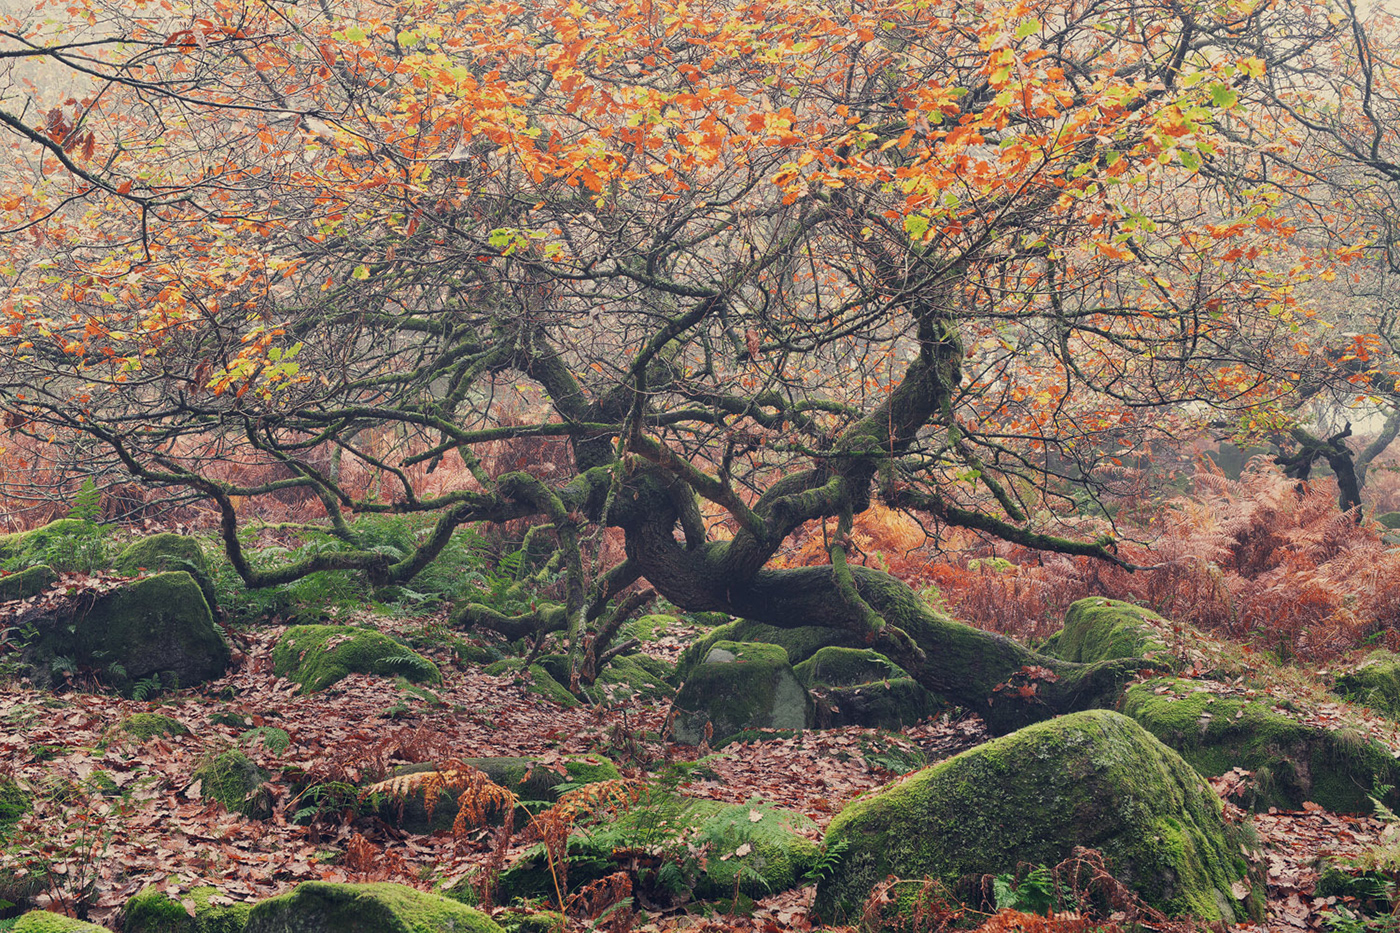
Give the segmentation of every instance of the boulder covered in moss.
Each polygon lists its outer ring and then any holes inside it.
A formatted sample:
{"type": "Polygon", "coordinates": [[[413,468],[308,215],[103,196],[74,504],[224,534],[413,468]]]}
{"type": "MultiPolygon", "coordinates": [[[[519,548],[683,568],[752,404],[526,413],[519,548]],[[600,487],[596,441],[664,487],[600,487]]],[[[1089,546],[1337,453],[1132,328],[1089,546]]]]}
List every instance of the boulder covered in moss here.
{"type": "Polygon", "coordinates": [[[812,693],[816,709],[816,723],[823,728],[850,726],[897,730],[913,724],[926,717],[940,705],[926,689],[884,655],[873,650],[828,646],[793,668],[798,680],[812,693]]]}
{"type": "MultiPolygon", "coordinates": [[[[652,790],[609,822],[579,828],[568,837],[569,885],[572,890],[620,869],[634,872],[634,883],[646,893],[687,891],[694,899],[732,897],[736,891],[752,898],[766,896],[803,885],[803,879],[819,858],[819,847],[809,838],[816,826],[807,816],[754,801],[737,805],[652,790]],[[649,854],[640,861],[633,856],[640,850],[649,854]]],[[[553,882],[541,845],[527,851],[500,876],[500,888],[505,898],[553,896],[553,882]]]]}
{"type": "Polygon", "coordinates": [[[0,535],[0,564],[34,564],[45,560],[51,547],[62,546],[64,540],[92,535],[96,527],[92,523],[79,519],[64,518],[56,520],[38,528],[26,531],[0,535]]]}
{"type": "Polygon", "coordinates": [[[1400,530],[1400,512],[1391,511],[1377,515],[1376,519],[1384,528],[1392,530],[1400,530]]]}
{"type": "Polygon", "coordinates": [[[223,675],[231,660],[231,651],[221,631],[215,626],[210,608],[194,579],[185,571],[174,571],[139,579],[88,604],[79,602],[30,619],[37,635],[25,649],[25,657],[37,671],[52,670],[55,658],[97,670],[103,682],[123,692],[137,683],[158,677],[163,688],[194,686],[223,675]]]}
{"type": "Polygon", "coordinates": [[[673,739],[682,744],[697,745],[707,738],[706,727],[710,729],[709,740],[714,743],[745,729],[802,729],[813,725],[815,714],[812,700],[793,672],[786,651],[779,645],[720,641],[712,645],[703,662],[693,669],[674,700],[673,739]]]}
{"type": "Polygon", "coordinates": [[[440,672],[434,663],[382,633],[371,629],[334,625],[299,625],[287,629],[272,652],[275,673],[300,685],[302,694],[312,693],[328,687],[351,673],[373,674],[387,677],[402,676],[414,682],[437,684],[441,682],[440,672]]]}
{"type": "Polygon", "coordinates": [[[118,573],[129,576],[145,573],[181,570],[188,572],[195,579],[212,610],[217,606],[216,592],[205,554],[198,540],[190,536],[168,533],[161,533],[142,538],[130,544],[113,559],[112,568],[118,573]]]}
{"type": "Polygon", "coordinates": [[[1073,662],[1087,663],[1122,658],[1139,658],[1163,669],[1175,669],[1176,660],[1162,633],[1172,624],[1151,611],[1127,602],[1105,598],[1091,597],[1074,602],[1067,611],[1064,626],[1054,647],[1058,656],[1073,662]]]}
{"type": "Polygon", "coordinates": [[[660,701],[673,699],[675,692],[669,681],[674,673],[675,666],[663,660],[641,653],[634,653],[614,657],[600,673],[594,684],[588,691],[589,695],[600,694],[612,699],[634,697],[646,701],[660,701]]]}
{"type": "Polygon", "coordinates": [[[822,648],[830,646],[856,648],[865,647],[853,631],[820,626],[800,626],[782,628],[751,620],[738,620],[717,627],[682,651],[675,674],[679,682],[687,679],[693,669],[704,661],[713,647],[721,641],[748,642],[780,645],[785,650],[791,665],[802,663],[822,648]]]}
{"type": "Polygon", "coordinates": [[[10,933],[109,933],[105,928],[61,914],[45,911],[30,911],[19,918],[10,929],[10,933]]]}
{"type": "Polygon", "coordinates": [[[1240,827],[1226,822],[1216,792],[1182,758],[1128,718],[1108,710],[1090,710],[1029,726],[921,771],[888,788],[850,803],[831,823],[824,842],[828,852],[841,852],[839,864],[818,884],[816,909],[827,923],[856,919],[873,886],[892,874],[907,879],[931,878],[953,889],[964,877],[1015,872],[1020,865],[1056,865],[1082,846],[1100,851],[1114,875],[1151,905],[1171,915],[1187,915],[1210,922],[1262,921],[1265,892],[1261,877],[1253,879],[1241,846],[1248,843],[1240,827]]]}
{"type": "MultiPolygon", "coordinates": [[[[1307,800],[1339,813],[1371,813],[1370,795],[1377,784],[1400,785],[1400,768],[1388,749],[1354,729],[1332,729],[1294,719],[1268,697],[1216,692],[1209,683],[1160,677],[1134,685],[1125,692],[1123,711],[1176,751],[1206,777],[1219,775],[1238,767],[1251,772],[1249,804],[1260,810],[1273,806],[1282,809],[1298,809],[1307,800]]],[[[1393,789],[1385,799],[1390,806],[1400,805],[1400,797],[1393,789]]]]}
{"type": "Polygon", "coordinates": [[[492,663],[485,668],[485,672],[493,676],[515,676],[518,683],[523,684],[528,692],[544,698],[567,708],[574,708],[582,705],[578,697],[574,696],[550,671],[550,666],[558,670],[557,665],[545,663],[548,659],[533,663],[525,670],[522,658],[506,658],[492,663]]]}
{"type": "Polygon", "coordinates": [[[287,893],[258,903],[250,913],[244,933],[503,933],[500,927],[485,913],[443,896],[392,883],[343,884],[311,881],[302,883],[287,893]]]}
{"type": "MultiPolygon", "coordinates": [[[[378,799],[378,815],[388,823],[411,833],[426,834],[451,828],[457,814],[459,792],[455,788],[463,782],[450,776],[450,768],[428,763],[398,769],[394,778],[370,787],[378,799]],[[400,779],[421,774],[422,780],[404,781],[400,779]]],[[[513,793],[520,801],[552,803],[558,799],[560,787],[574,787],[620,778],[621,774],[612,762],[600,756],[572,756],[561,762],[548,764],[524,757],[470,758],[458,760],[460,765],[481,771],[490,782],[513,793]]]]}
{"type": "Polygon", "coordinates": [[[252,904],[236,902],[222,895],[216,887],[202,886],[194,888],[177,899],[155,887],[146,888],[129,898],[121,910],[121,930],[125,933],[244,933],[252,904]]]}
{"type": "Polygon", "coordinates": [[[57,575],[48,565],[37,565],[16,572],[0,575],[0,602],[11,600],[25,599],[43,592],[57,581],[57,575]]]}
{"type": "Polygon", "coordinates": [[[199,783],[199,793],[203,798],[215,800],[232,812],[239,812],[253,819],[265,819],[272,814],[272,798],[263,785],[271,776],[241,751],[230,750],[213,757],[195,771],[191,780],[199,783]]]}
{"type": "Polygon", "coordinates": [[[1400,656],[1388,651],[1381,650],[1372,653],[1358,667],[1338,675],[1334,689],[1336,693],[1355,702],[1377,710],[1393,718],[1400,718],[1400,656]]]}
{"type": "Polygon", "coordinates": [[[190,731],[184,724],[170,717],[154,713],[137,713],[126,717],[117,723],[116,729],[138,742],[143,742],[158,736],[173,737],[189,735],[190,731]]]}

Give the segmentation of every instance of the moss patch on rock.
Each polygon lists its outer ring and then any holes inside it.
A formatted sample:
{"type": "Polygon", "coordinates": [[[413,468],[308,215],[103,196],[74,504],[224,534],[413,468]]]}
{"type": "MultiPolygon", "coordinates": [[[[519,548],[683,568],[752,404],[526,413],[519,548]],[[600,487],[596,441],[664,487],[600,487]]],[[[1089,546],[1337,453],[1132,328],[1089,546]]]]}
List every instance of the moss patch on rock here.
{"type": "Polygon", "coordinates": [[[1175,668],[1175,658],[1161,634],[1161,629],[1170,624],[1151,611],[1127,602],[1096,597],[1079,600],[1070,606],[1055,649],[1059,656],[1069,661],[1085,663],[1121,658],[1139,658],[1170,669],[1175,668]]]}
{"type": "Polygon", "coordinates": [[[113,559],[112,566],[116,572],[132,577],[142,572],[186,571],[195,579],[211,609],[217,605],[216,591],[205,554],[199,541],[193,537],[171,533],[161,533],[145,537],[130,544],[113,559]]]}
{"type": "MultiPolygon", "coordinates": [[[[1160,678],[1130,686],[1124,697],[1124,712],[1178,752],[1203,775],[1216,776],[1239,766],[1253,773],[1255,808],[1299,809],[1304,801],[1312,801],[1336,813],[1371,812],[1369,795],[1376,784],[1400,785],[1400,770],[1393,756],[1376,742],[1351,729],[1334,730],[1300,722],[1275,709],[1269,698],[1217,694],[1195,681],[1160,678]]],[[[1388,805],[1400,805],[1400,797],[1394,790],[1385,798],[1388,805]]]]}
{"type": "Polygon", "coordinates": [[[706,724],[711,728],[710,742],[721,741],[730,735],[748,729],[800,729],[812,726],[815,714],[811,699],[794,674],[784,649],[778,645],[724,641],[712,644],[703,662],[695,667],[676,696],[673,735],[678,743],[695,745],[704,740],[706,724]]]}
{"type": "Polygon", "coordinates": [[[38,528],[26,531],[0,535],[0,564],[30,564],[43,560],[49,548],[67,538],[79,537],[91,534],[95,528],[91,523],[78,519],[59,519],[38,528]]]}
{"type": "Polygon", "coordinates": [[[273,649],[274,672],[278,675],[299,684],[304,695],[327,688],[350,673],[374,674],[387,677],[402,676],[411,681],[436,684],[441,682],[440,672],[434,663],[378,631],[347,626],[303,625],[288,628],[273,649]]]}
{"type": "Polygon", "coordinates": [[[190,730],[180,722],[170,717],[154,713],[137,713],[122,719],[117,725],[117,729],[139,742],[143,742],[158,736],[182,736],[190,734],[190,730]]]}
{"type": "Polygon", "coordinates": [[[1400,718],[1400,657],[1391,652],[1382,650],[1371,653],[1357,668],[1337,676],[1335,692],[1353,701],[1377,710],[1393,718],[1400,718]]]}
{"type": "Polygon", "coordinates": [[[262,786],[271,776],[240,751],[230,750],[216,756],[194,772],[193,779],[200,782],[201,797],[217,801],[230,811],[243,813],[253,819],[264,819],[272,814],[271,798],[262,790],[262,786]]]}
{"type": "Polygon", "coordinates": [[[11,929],[13,933],[109,933],[105,928],[60,914],[44,911],[30,911],[19,918],[11,929]]]}
{"type": "Polygon", "coordinates": [[[128,899],[122,910],[122,933],[243,933],[252,909],[252,904],[236,903],[221,895],[217,888],[202,885],[191,890],[179,900],[154,887],[144,889],[128,899]],[[185,900],[193,906],[193,916],[186,910],[185,900]]]}
{"type": "Polygon", "coordinates": [[[674,672],[674,666],[660,659],[639,653],[619,656],[611,660],[598,677],[593,687],[588,691],[592,694],[600,690],[609,696],[632,695],[644,700],[653,701],[670,700],[676,692],[668,683],[674,672]]]}
{"type": "MultiPolygon", "coordinates": [[[[664,871],[672,884],[682,885],[698,898],[733,896],[736,889],[751,897],[762,897],[798,886],[819,857],[819,848],[803,834],[815,826],[806,816],[755,802],[736,805],[686,797],[656,789],[610,822],[577,830],[569,837],[569,882],[571,890],[625,867],[637,873],[636,881],[645,891],[668,885],[657,876],[664,871]],[[633,852],[640,848],[656,855],[644,868],[619,853],[633,852]]],[[[552,880],[541,846],[529,850],[500,877],[501,890],[508,897],[552,896],[552,880]]]]}
{"type": "Polygon", "coordinates": [[[49,666],[53,658],[63,657],[101,672],[103,681],[120,690],[128,690],[135,683],[158,675],[163,686],[193,686],[222,675],[231,661],[231,650],[215,625],[208,605],[191,575],[177,570],[143,578],[102,597],[84,611],[72,608],[35,620],[37,637],[26,649],[26,657],[41,669],[49,666]]]}
{"type": "Polygon", "coordinates": [[[820,626],[799,626],[791,628],[782,628],[750,620],[738,620],[715,628],[707,635],[685,649],[678,662],[676,677],[681,680],[687,679],[694,668],[705,660],[714,644],[723,641],[775,644],[784,648],[790,664],[798,664],[806,660],[822,648],[830,646],[853,648],[863,647],[854,632],[820,626]]]}
{"type": "Polygon", "coordinates": [[[1170,914],[1223,922],[1263,918],[1263,878],[1249,882],[1249,866],[1242,856],[1243,832],[1223,821],[1221,804],[1211,787],[1180,757],[1131,720],[1107,710],[1091,710],[1030,726],[928,768],[877,794],[857,800],[835,817],[825,837],[828,850],[846,847],[840,864],[818,888],[816,909],[828,922],[857,916],[872,886],[891,874],[907,878],[931,877],[951,887],[963,876],[1012,872],[1022,863],[1056,865],[1081,845],[1101,851],[1115,875],[1152,905],[1170,914]]]}
{"type": "Polygon", "coordinates": [[[9,600],[25,599],[43,592],[57,581],[57,575],[48,565],[36,565],[20,571],[0,576],[0,603],[9,600]]]}
{"type": "Polygon", "coordinates": [[[252,908],[245,933],[421,933],[502,933],[501,927],[480,911],[443,896],[392,883],[340,884],[321,882],[305,882],[286,894],[263,901],[252,908]]]}

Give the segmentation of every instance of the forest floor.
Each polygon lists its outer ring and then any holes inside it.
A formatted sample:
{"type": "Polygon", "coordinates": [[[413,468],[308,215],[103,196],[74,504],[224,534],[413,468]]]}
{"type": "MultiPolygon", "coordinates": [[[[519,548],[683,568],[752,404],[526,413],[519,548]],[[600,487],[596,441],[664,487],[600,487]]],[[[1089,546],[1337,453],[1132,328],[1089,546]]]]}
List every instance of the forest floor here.
{"type": "MultiPolygon", "coordinates": [[[[407,835],[369,816],[346,817],[332,805],[295,797],[291,780],[358,783],[388,775],[395,766],[452,757],[531,756],[549,764],[570,753],[603,753],[637,776],[665,761],[695,759],[696,749],[656,743],[667,705],[634,702],[566,709],[536,694],[517,678],[488,676],[475,665],[458,663],[446,647],[421,649],[443,669],[444,683],[430,691],[406,690],[385,678],[354,674],[322,693],[306,696],[272,673],[270,651],[282,628],[240,629],[234,668],[220,681],[140,702],[78,689],[58,694],[0,682],[0,770],[39,792],[37,805],[0,849],[0,870],[32,873],[44,888],[34,903],[112,927],[126,898],[152,884],[178,897],[198,885],[214,885],[230,900],[251,901],[277,894],[304,880],[392,880],[428,890],[452,882],[502,854],[488,830],[464,837],[407,835]],[[211,754],[241,746],[272,776],[265,788],[275,803],[270,820],[250,820],[204,798],[192,774],[211,754]],[[124,716],[155,711],[181,721],[192,734],[137,742],[113,731],[124,716]],[[286,730],[291,744],[276,751],[251,731],[263,726],[286,730]]],[[[886,759],[868,752],[870,730],[844,728],[727,746],[712,756],[684,793],[737,803],[756,799],[806,814],[822,829],[852,799],[899,778],[886,759]]],[[[1322,930],[1331,902],[1313,895],[1319,854],[1355,854],[1391,830],[1376,818],[1336,815],[1311,805],[1299,812],[1268,812],[1255,817],[1268,864],[1269,930],[1322,930]]],[[[703,915],[682,910],[643,912],[634,928],[646,932],[692,927],[768,933],[815,928],[811,887],[760,900],[750,916],[703,915]]],[[[900,740],[934,763],[985,739],[979,719],[940,717],[904,731],[900,740]]],[[[687,635],[681,631],[647,647],[674,660],[687,635]]],[[[420,633],[440,622],[375,618],[378,624],[420,633]]],[[[1392,725],[1378,724],[1375,733],[1399,748],[1392,725]]],[[[1213,782],[1228,795],[1232,775],[1213,782]]]]}

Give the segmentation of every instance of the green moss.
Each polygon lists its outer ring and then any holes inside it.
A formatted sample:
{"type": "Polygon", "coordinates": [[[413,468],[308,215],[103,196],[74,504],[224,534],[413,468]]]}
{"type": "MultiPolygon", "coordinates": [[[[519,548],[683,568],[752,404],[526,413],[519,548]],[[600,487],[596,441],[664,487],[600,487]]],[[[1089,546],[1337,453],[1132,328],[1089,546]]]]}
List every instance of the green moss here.
{"type": "Polygon", "coordinates": [[[907,678],[908,674],[884,655],[871,649],[842,648],[833,646],[820,649],[809,658],[794,667],[794,672],[802,684],[809,688],[816,686],[852,686],[899,678],[907,678]]]}
{"type": "MultiPolygon", "coordinates": [[[[755,802],[737,805],[683,797],[657,789],[609,823],[579,830],[570,836],[568,878],[572,890],[626,866],[638,871],[637,865],[613,854],[643,849],[656,854],[662,863],[669,862],[697,898],[732,896],[736,889],[749,896],[759,897],[796,887],[819,856],[818,847],[803,835],[815,826],[806,816],[755,802]]],[[[509,897],[552,896],[552,881],[541,848],[536,846],[500,877],[502,892],[509,897]]],[[[655,866],[650,866],[637,879],[645,888],[656,885],[655,866]]]]}
{"type": "Polygon", "coordinates": [[[147,888],[129,898],[122,910],[122,933],[243,933],[253,906],[241,903],[215,904],[211,899],[221,896],[217,888],[205,886],[192,889],[181,900],[189,900],[194,906],[194,916],[190,915],[182,903],[157,888],[147,888]]]}
{"type": "Polygon", "coordinates": [[[32,911],[21,916],[12,928],[12,933],[109,933],[104,928],[63,915],[45,911],[32,911]]]}
{"type": "Polygon", "coordinates": [[[1380,514],[1376,517],[1378,522],[1385,528],[1393,530],[1400,529],[1400,512],[1386,512],[1380,514]]]}
{"type": "Polygon", "coordinates": [[[875,884],[891,873],[903,877],[931,877],[952,887],[962,876],[1010,872],[1022,863],[1054,865],[1070,856],[1077,845],[1101,850],[1115,875],[1159,910],[1214,921],[1262,917],[1264,888],[1260,877],[1242,901],[1230,889],[1247,878],[1248,865],[1241,857],[1242,833],[1222,820],[1220,802],[1208,784],[1178,756],[1129,719],[1109,711],[1093,709],[1031,726],[926,769],[878,794],[856,800],[834,819],[825,838],[828,849],[848,846],[837,870],[818,889],[817,909],[827,921],[853,916],[875,884]]]}
{"type": "Polygon", "coordinates": [[[837,728],[847,726],[895,730],[911,726],[937,711],[943,704],[920,684],[906,676],[885,681],[852,686],[821,688],[813,690],[817,725],[822,728],[837,728]]]}
{"type": "MultiPolygon", "coordinates": [[[[1313,801],[1335,812],[1371,812],[1369,793],[1376,784],[1400,784],[1400,770],[1388,750],[1354,732],[1304,724],[1274,710],[1269,699],[1217,695],[1191,681],[1163,678],[1132,685],[1125,694],[1123,711],[1177,751],[1201,773],[1211,777],[1239,767],[1255,773],[1255,808],[1298,809],[1304,801],[1313,801]]],[[[1400,803],[1394,790],[1386,801],[1400,803]]]]}
{"type": "Polygon", "coordinates": [[[1334,689],[1339,695],[1377,710],[1393,718],[1400,718],[1400,657],[1388,651],[1381,650],[1372,653],[1355,669],[1339,675],[1334,689]]]}
{"type": "Polygon", "coordinates": [[[801,663],[824,647],[832,646],[856,648],[864,647],[852,631],[816,626],[800,626],[789,628],[781,628],[750,620],[740,620],[716,628],[706,636],[690,646],[683,652],[675,675],[680,679],[688,678],[693,668],[704,661],[712,647],[717,643],[723,641],[764,643],[782,646],[787,653],[789,662],[793,664],[801,663]]]}
{"type": "Polygon", "coordinates": [[[347,626],[305,625],[288,628],[273,650],[274,672],[301,685],[301,693],[306,694],[322,690],[351,673],[365,673],[390,677],[403,676],[415,682],[441,683],[441,676],[435,664],[380,632],[347,626]]]}
{"type": "Polygon", "coordinates": [[[194,772],[193,778],[201,782],[200,792],[203,797],[217,801],[230,811],[242,813],[254,819],[263,819],[271,815],[271,800],[261,786],[271,777],[241,751],[231,750],[218,755],[194,772]]]}
{"type": "Polygon", "coordinates": [[[387,882],[364,884],[336,884],[321,882],[305,882],[286,894],[263,901],[254,906],[245,933],[448,933],[502,933],[501,927],[483,913],[446,897],[387,882]]]}
{"type": "Polygon", "coordinates": [[[611,694],[622,692],[631,694],[648,701],[669,700],[674,696],[674,689],[667,683],[674,671],[674,666],[664,661],[642,654],[630,654],[614,658],[599,675],[595,687],[601,684],[605,692],[611,694]]]}
{"type": "Polygon", "coordinates": [[[506,933],[563,933],[566,927],[566,921],[564,915],[556,911],[507,910],[496,918],[506,933]]]}
{"type": "Polygon", "coordinates": [[[101,598],[76,619],[56,615],[39,625],[30,653],[44,667],[53,657],[64,657],[102,672],[104,682],[126,691],[137,681],[159,675],[163,685],[193,686],[223,674],[231,660],[231,652],[220,631],[215,627],[210,609],[192,576],[179,570],[137,580],[101,598]]]}
{"type": "Polygon", "coordinates": [[[628,624],[625,630],[630,637],[636,638],[643,642],[655,642],[662,637],[675,631],[680,622],[675,616],[664,614],[651,614],[640,617],[628,624]]]}
{"type": "Polygon", "coordinates": [[[1175,659],[1160,634],[1158,627],[1168,625],[1157,614],[1129,603],[1103,598],[1080,599],[1069,607],[1056,649],[1059,656],[1072,662],[1089,663],[1116,658],[1136,658],[1175,666],[1175,659]]]}
{"type": "Polygon", "coordinates": [[[0,602],[18,599],[25,599],[41,593],[57,581],[57,575],[48,565],[37,565],[11,574],[0,576],[0,602]]]}
{"type": "Polygon", "coordinates": [[[721,741],[729,735],[747,729],[800,729],[810,727],[814,721],[814,709],[810,698],[797,680],[788,663],[785,649],[778,645],[721,641],[711,646],[703,662],[694,668],[676,698],[673,734],[676,741],[685,744],[698,744],[703,740],[706,723],[711,727],[710,741],[721,741]]]}
{"type": "Polygon", "coordinates": [[[192,537],[170,533],[160,533],[137,540],[122,550],[112,562],[113,570],[124,575],[134,576],[143,571],[149,572],[183,570],[192,575],[209,605],[213,607],[217,603],[214,584],[204,552],[198,540],[192,537]]]}
{"type": "Polygon", "coordinates": [[[43,557],[47,549],[61,539],[87,535],[93,532],[94,527],[91,523],[78,519],[60,519],[33,530],[0,535],[0,563],[30,563],[43,557]]]}
{"type": "Polygon", "coordinates": [[[190,735],[189,729],[173,718],[153,713],[138,713],[127,717],[118,723],[117,728],[141,743],[158,735],[173,736],[190,735]]]}
{"type": "Polygon", "coordinates": [[[32,795],[19,786],[12,778],[4,777],[0,779],[0,838],[4,835],[12,825],[32,808],[32,795]]]}

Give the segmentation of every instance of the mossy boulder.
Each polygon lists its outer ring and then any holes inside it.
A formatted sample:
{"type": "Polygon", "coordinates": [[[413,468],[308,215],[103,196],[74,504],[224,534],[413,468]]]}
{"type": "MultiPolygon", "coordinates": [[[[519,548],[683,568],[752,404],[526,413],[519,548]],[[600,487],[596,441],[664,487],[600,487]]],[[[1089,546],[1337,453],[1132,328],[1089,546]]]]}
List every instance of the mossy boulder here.
{"type": "Polygon", "coordinates": [[[668,700],[674,697],[675,691],[668,682],[675,670],[675,666],[663,660],[639,653],[614,657],[600,673],[593,686],[587,691],[592,695],[600,693],[608,697],[634,696],[645,701],[657,701],[668,700]]]}
{"type": "Polygon", "coordinates": [[[658,613],[654,613],[639,617],[626,625],[624,631],[628,637],[635,638],[643,642],[654,642],[669,634],[674,634],[682,622],[675,616],[658,613]]]}
{"type": "Polygon", "coordinates": [[[963,753],[847,806],[831,823],[824,842],[828,851],[845,848],[839,864],[818,887],[816,909],[827,922],[855,919],[873,886],[891,874],[908,879],[933,878],[952,888],[964,877],[1013,872],[1022,864],[1056,865],[1081,846],[1101,851],[1113,873],[1151,905],[1171,915],[1188,915],[1215,923],[1263,919],[1263,877],[1252,880],[1240,846],[1248,844],[1241,829],[1223,820],[1221,803],[1209,785],[1175,753],[1134,722],[1112,711],[1090,710],[1033,725],[963,753]]]}
{"type": "Polygon", "coordinates": [[[25,657],[36,670],[49,670],[57,657],[100,671],[104,682],[123,692],[139,681],[159,677],[163,687],[190,687],[221,676],[230,664],[231,650],[213,620],[209,605],[189,572],[174,571],[143,578],[97,599],[90,607],[71,606],[31,619],[37,637],[25,648],[25,657]]]}
{"type": "Polygon", "coordinates": [[[48,565],[36,565],[20,571],[0,576],[0,603],[9,600],[25,599],[43,592],[57,581],[57,575],[48,565]]]}
{"type": "Polygon", "coordinates": [[[1393,718],[1400,718],[1400,657],[1391,652],[1382,650],[1374,652],[1357,667],[1338,676],[1334,689],[1336,693],[1353,701],[1377,710],[1393,718]]]}
{"type": "Polygon", "coordinates": [[[300,884],[290,892],[258,903],[251,911],[244,933],[450,933],[502,933],[501,927],[480,911],[443,896],[392,883],[342,884],[312,881],[300,884]]]}
{"type": "MultiPolygon", "coordinates": [[[[481,771],[494,783],[510,791],[523,802],[555,802],[559,797],[558,787],[583,785],[621,778],[621,774],[612,762],[599,756],[575,756],[562,761],[563,774],[550,765],[523,757],[473,758],[461,759],[462,764],[481,771]]],[[[439,784],[425,782],[400,795],[382,795],[377,814],[388,823],[411,833],[426,834],[451,828],[458,809],[457,794],[439,784]],[[425,798],[429,792],[434,795],[431,815],[425,798]]],[[[404,767],[396,771],[396,777],[438,771],[438,765],[428,763],[404,767]]]]}
{"type": "Polygon", "coordinates": [[[1161,632],[1171,624],[1155,613],[1130,603],[1110,599],[1093,597],[1079,600],[1071,605],[1067,611],[1064,626],[1054,648],[1059,657],[1074,662],[1087,663],[1122,658],[1140,658],[1158,668],[1171,669],[1176,667],[1175,658],[1161,632]]]}
{"type": "Polygon", "coordinates": [[[940,705],[926,689],[885,656],[873,650],[830,646],[821,649],[793,669],[798,680],[812,692],[816,710],[816,722],[821,727],[857,726],[897,730],[923,719],[940,705]]]}
{"type": "Polygon", "coordinates": [[[1395,530],[1400,530],[1400,512],[1393,511],[1382,513],[1376,516],[1377,521],[1386,529],[1395,530]]]}
{"type": "Polygon", "coordinates": [[[582,705],[578,697],[574,696],[549,670],[550,665],[559,668],[553,664],[547,665],[541,662],[533,663],[525,671],[522,658],[506,658],[486,666],[485,672],[493,676],[517,676],[529,692],[565,707],[572,708],[582,705]]]}
{"type": "Polygon", "coordinates": [[[32,794],[21,787],[11,777],[0,777],[0,838],[4,837],[8,831],[32,806],[32,794]]]}
{"type": "Polygon", "coordinates": [[[251,904],[239,903],[221,895],[216,887],[202,886],[193,889],[177,900],[158,888],[146,888],[128,899],[121,912],[123,933],[243,933],[252,908],[251,904]],[[193,916],[187,909],[187,903],[193,910],[193,916]]]}
{"type": "Polygon", "coordinates": [[[275,673],[300,685],[302,694],[309,694],[326,688],[351,673],[373,674],[389,677],[402,676],[412,681],[435,684],[441,682],[440,672],[434,663],[378,631],[349,626],[315,625],[299,625],[287,629],[274,648],[272,654],[275,673]]]}
{"type": "Polygon", "coordinates": [[[190,731],[184,724],[170,717],[154,713],[137,713],[126,717],[117,724],[116,728],[138,742],[143,742],[158,736],[175,737],[189,735],[190,731]]]}
{"type": "Polygon", "coordinates": [[[109,933],[105,928],[60,914],[44,911],[30,911],[19,918],[11,929],[11,933],[109,933]]]}
{"type": "Polygon", "coordinates": [[[815,713],[811,698],[793,673],[785,650],[779,645],[723,641],[712,644],[703,662],[693,669],[676,697],[674,707],[673,738],[681,744],[697,745],[706,738],[706,725],[712,730],[708,740],[714,742],[746,729],[802,729],[813,725],[815,713]]]}
{"type": "Polygon", "coordinates": [[[124,575],[134,576],[143,572],[157,572],[183,570],[192,575],[212,610],[217,604],[215,588],[206,557],[198,540],[189,536],[170,533],[161,533],[142,538],[130,544],[113,559],[112,569],[124,575]]]}
{"type": "MultiPolygon", "coordinates": [[[[798,886],[819,857],[819,848],[808,837],[816,826],[806,816],[756,802],[734,805],[654,790],[610,822],[578,829],[569,837],[569,883],[572,890],[624,867],[637,873],[636,882],[644,891],[666,886],[657,876],[665,873],[673,889],[678,884],[690,890],[695,898],[732,897],[736,889],[749,897],[765,896],[798,886]],[[653,855],[642,868],[630,855],[640,849],[653,855]]],[[[501,891],[506,898],[553,895],[552,880],[541,846],[528,850],[500,876],[501,891]]]]}
{"type": "Polygon", "coordinates": [[[61,543],[63,539],[82,537],[94,533],[95,526],[87,521],[66,518],[56,520],[38,528],[27,531],[0,535],[0,564],[28,565],[44,560],[50,547],[61,543]]]}
{"type": "MultiPolygon", "coordinates": [[[[1336,813],[1368,813],[1372,811],[1369,795],[1376,784],[1400,785],[1400,770],[1391,752],[1356,730],[1327,728],[1294,720],[1267,698],[1218,693],[1196,681],[1160,678],[1133,685],[1125,693],[1123,710],[1178,753],[1205,776],[1216,776],[1238,767],[1251,771],[1255,808],[1297,809],[1310,800],[1336,813]]],[[[1400,805],[1400,795],[1393,791],[1385,799],[1390,806],[1400,805]]]]}
{"type": "Polygon", "coordinates": [[[239,750],[230,750],[213,757],[193,773],[192,780],[200,782],[200,796],[217,801],[230,811],[239,812],[254,819],[265,819],[273,813],[271,797],[262,785],[269,780],[270,775],[239,750]]]}
{"type": "Polygon", "coordinates": [[[679,659],[675,675],[679,682],[687,679],[694,668],[703,662],[714,645],[722,641],[747,642],[773,644],[783,647],[791,664],[798,664],[806,660],[822,648],[830,646],[854,648],[863,647],[854,631],[818,626],[801,626],[782,628],[751,620],[738,620],[719,626],[686,648],[679,659]]]}

